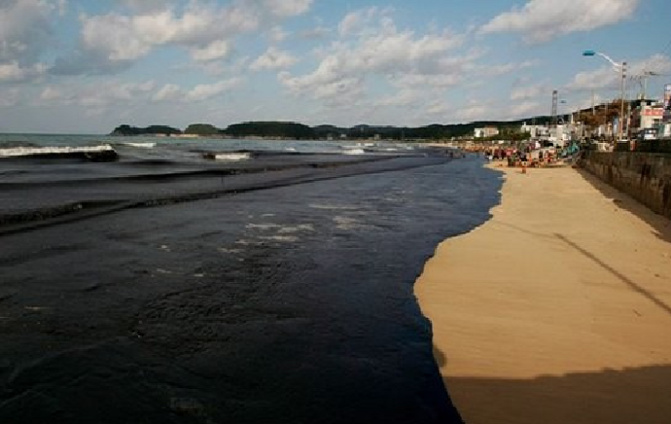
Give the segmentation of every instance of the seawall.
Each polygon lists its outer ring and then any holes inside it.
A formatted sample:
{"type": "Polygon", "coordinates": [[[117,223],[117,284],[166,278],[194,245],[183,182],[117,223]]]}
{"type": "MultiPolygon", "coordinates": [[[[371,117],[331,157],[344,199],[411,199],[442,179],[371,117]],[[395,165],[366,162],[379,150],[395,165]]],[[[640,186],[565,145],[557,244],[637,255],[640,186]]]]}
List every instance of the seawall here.
{"type": "Polygon", "coordinates": [[[626,152],[605,152],[587,151],[579,162],[580,166],[615,188],[633,197],[657,213],[671,219],[671,155],[665,154],[626,152]]]}

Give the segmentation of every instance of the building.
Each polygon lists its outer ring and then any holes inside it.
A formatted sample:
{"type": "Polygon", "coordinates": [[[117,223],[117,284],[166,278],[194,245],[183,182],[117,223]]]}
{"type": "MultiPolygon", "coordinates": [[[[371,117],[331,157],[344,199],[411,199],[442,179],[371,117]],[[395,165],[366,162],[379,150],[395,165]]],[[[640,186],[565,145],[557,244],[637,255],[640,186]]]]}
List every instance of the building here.
{"type": "Polygon", "coordinates": [[[643,130],[657,128],[662,123],[664,115],[664,108],[662,103],[652,100],[637,100],[632,103],[632,111],[630,118],[629,134],[634,135],[643,130]]]}
{"type": "Polygon", "coordinates": [[[550,136],[550,128],[545,125],[528,125],[525,121],[521,128],[521,133],[529,133],[532,139],[537,138],[545,138],[550,136]]]}
{"type": "Polygon", "coordinates": [[[474,131],[474,137],[477,138],[483,138],[494,137],[498,135],[500,133],[498,128],[493,126],[487,126],[483,128],[475,128],[474,131]]]}

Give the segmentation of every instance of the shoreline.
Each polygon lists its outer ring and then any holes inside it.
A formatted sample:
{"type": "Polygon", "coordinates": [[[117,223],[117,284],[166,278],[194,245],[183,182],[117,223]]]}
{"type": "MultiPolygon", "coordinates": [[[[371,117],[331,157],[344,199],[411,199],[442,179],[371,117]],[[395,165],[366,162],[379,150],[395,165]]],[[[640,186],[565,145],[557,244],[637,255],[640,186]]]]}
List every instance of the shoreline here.
{"type": "Polygon", "coordinates": [[[671,223],[587,173],[569,167],[532,169],[525,174],[518,168],[504,168],[495,163],[487,166],[503,172],[502,203],[491,210],[493,218],[470,233],[443,241],[415,284],[415,293],[423,313],[433,322],[434,354],[451,397],[466,423],[627,423],[632,422],[665,423],[671,416],[668,394],[671,390],[671,288],[671,223]]]}

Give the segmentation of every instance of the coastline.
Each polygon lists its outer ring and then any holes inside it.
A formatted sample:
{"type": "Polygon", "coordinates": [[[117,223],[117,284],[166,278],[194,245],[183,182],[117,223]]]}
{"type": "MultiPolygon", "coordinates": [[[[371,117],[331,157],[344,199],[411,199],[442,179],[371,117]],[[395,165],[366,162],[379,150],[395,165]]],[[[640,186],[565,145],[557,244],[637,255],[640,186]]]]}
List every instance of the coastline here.
{"type": "Polygon", "coordinates": [[[24,160],[3,162],[25,172],[5,175],[4,214],[16,213],[0,230],[3,246],[0,260],[7,268],[0,289],[0,392],[0,423],[64,422],[145,422],[327,423],[444,423],[461,422],[448,396],[432,354],[431,330],[413,297],[412,284],[441,239],[470,230],[489,219],[489,209],[499,202],[500,178],[473,155],[456,161],[444,155],[383,156],[384,160],[369,161],[365,156],[266,154],[235,164],[190,163],[168,155],[158,162],[138,148],[137,160],[90,165],[82,161],[24,160]],[[55,213],[30,217],[34,209],[55,213]]]}
{"type": "Polygon", "coordinates": [[[583,171],[567,167],[529,170],[525,175],[518,168],[501,168],[496,163],[488,166],[503,172],[504,179],[501,204],[492,209],[493,218],[470,233],[442,242],[414,286],[422,312],[432,321],[435,356],[452,400],[467,423],[627,423],[632,422],[665,423],[671,416],[668,394],[671,390],[671,291],[671,223],[583,171]]]}

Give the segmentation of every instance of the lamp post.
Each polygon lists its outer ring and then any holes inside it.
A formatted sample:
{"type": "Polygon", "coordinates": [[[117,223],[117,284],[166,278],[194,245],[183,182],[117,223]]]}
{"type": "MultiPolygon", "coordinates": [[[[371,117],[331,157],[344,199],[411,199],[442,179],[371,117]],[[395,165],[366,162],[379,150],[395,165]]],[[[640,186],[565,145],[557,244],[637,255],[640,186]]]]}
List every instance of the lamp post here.
{"type": "Polygon", "coordinates": [[[620,72],[620,83],[621,99],[619,123],[619,135],[618,137],[621,141],[623,138],[623,129],[625,120],[624,117],[624,103],[625,91],[626,71],[626,67],[627,63],[623,61],[621,64],[616,62],[605,54],[592,50],[583,50],[583,56],[593,56],[597,55],[602,57],[612,64],[616,71],[620,72]]]}

